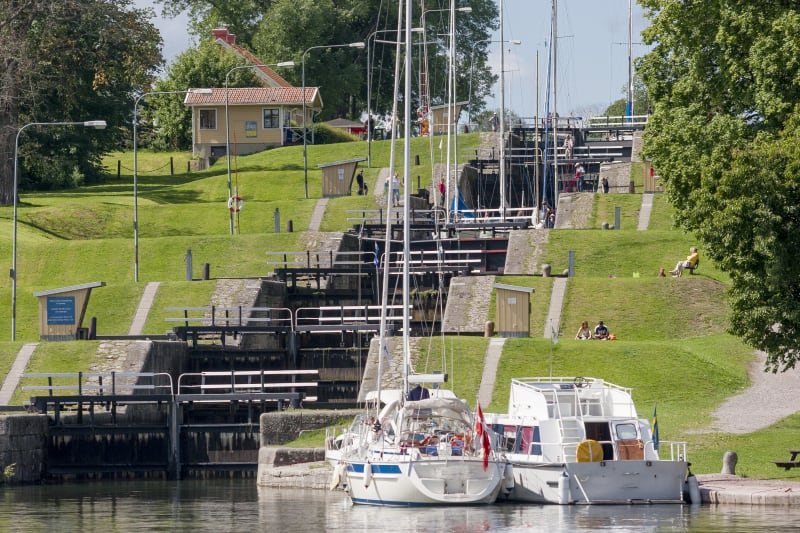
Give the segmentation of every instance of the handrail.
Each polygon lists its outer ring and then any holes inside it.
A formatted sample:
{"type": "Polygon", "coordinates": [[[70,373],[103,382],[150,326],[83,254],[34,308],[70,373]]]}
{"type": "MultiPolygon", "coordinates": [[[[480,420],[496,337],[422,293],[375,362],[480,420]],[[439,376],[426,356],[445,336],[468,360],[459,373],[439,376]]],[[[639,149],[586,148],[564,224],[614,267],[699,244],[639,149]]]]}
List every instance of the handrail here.
{"type": "MultiPolygon", "coordinates": [[[[379,323],[381,316],[381,305],[364,305],[362,306],[339,306],[298,308],[295,312],[295,327],[301,327],[311,325],[353,325],[373,323],[379,323]]],[[[400,311],[395,315],[387,316],[387,320],[401,320],[403,305],[386,305],[387,311],[400,311]]],[[[414,307],[409,306],[409,313],[414,307]]]]}
{"type": "Polygon", "coordinates": [[[48,378],[48,385],[33,385],[23,386],[21,390],[46,390],[51,397],[54,390],[72,390],[77,391],[78,395],[82,395],[84,390],[99,391],[99,396],[103,396],[109,390],[111,395],[117,395],[119,390],[149,390],[168,389],[171,395],[173,391],[171,374],[167,373],[141,372],[87,372],[65,373],[26,373],[22,375],[22,379],[48,378]],[[116,378],[153,378],[153,383],[149,385],[118,383],[116,378]],[[78,381],[74,384],[54,385],[53,379],[74,379],[78,381]],[[155,378],[165,377],[168,383],[167,385],[155,385],[155,378]],[[98,378],[98,384],[85,383],[84,378],[98,378]],[[104,385],[102,380],[107,377],[111,379],[111,383],[104,385]]]}
{"type": "Polygon", "coordinates": [[[291,309],[275,307],[249,307],[241,306],[229,307],[212,305],[199,307],[166,307],[164,311],[183,311],[183,317],[166,317],[165,322],[183,322],[185,327],[189,327],[190,323],[212,326],[231,327],[243,327],[251,323],[273,323],[279,326],[284,325],[293,326],[293,317],[291,309]],[[193,312],[202,312],[204,316],[189,316],[193,312]],[[270,316],[252,316],[253,313],[266,313],[270,316]]]}
{"type": "Polygon", "coordinates": [[[185,389],[198,390],[202,393],[212,390],[228,390],[232,393],[242,389],[247,389],[251,392],[267,392],[267,389],[301,387],[318,387],[318,381],[305,381],[299,382],[293,380],[299,376],[319,376],[319,371],[315,369],[296,369],[294,370],[268,370],[246,371],[219,371],[183,373],[178,378],[178,394],[182,393],[185,389]],[[288,377],[294,381],[276,382],[264,379],[272,377],[288,377]],[[186,383],[196,379],[198,383],[186,383]],[[241,381],[237,378],[246,378],[246,381],[241,381]],[[254,382],[253,377],[259,378],[254,382]]]}

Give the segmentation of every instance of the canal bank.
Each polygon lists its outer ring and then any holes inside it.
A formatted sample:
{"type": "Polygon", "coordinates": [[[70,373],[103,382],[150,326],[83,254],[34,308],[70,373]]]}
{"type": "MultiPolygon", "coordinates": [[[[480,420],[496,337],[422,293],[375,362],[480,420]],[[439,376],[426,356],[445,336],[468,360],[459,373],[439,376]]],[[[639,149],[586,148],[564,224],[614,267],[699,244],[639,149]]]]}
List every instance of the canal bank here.
{"type": "MultiPolygon", "coordinates": [[[[800,505],[800,482],[781,480],[759,480],[724,474],[702,474],[697,476],[702,504],[760,505],[769,506],[789,506],[800,505]]],[[[259,457],[259,465],[257,483],[259,487],[329,489],[332,469],[328,463],[319,460],[324,454],[324,450],[273,448],[262,447],[259,457]],[[315,458],[314,462],[297,462],[311,457],[315,458]]]]}

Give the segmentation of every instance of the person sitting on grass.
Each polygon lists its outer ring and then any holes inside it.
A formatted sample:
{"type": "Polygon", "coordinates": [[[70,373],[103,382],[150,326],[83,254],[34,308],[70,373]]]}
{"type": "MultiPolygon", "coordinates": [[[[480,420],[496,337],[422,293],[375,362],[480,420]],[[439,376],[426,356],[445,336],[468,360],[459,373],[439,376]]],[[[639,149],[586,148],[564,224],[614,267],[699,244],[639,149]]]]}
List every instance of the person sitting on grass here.
{"type": "Polygon", "coordinates": [[[606,327],[601,319],[597,325],[594,330],[594,339],[601,340],[607,340],[609,333],[607,326],[606,327]]]}
{"type": "Polygon", "coordinates": [[[576,340],[588,340],[592,339],[592,333],[587,321],[583,321],[576,335],[576,340]]]}
{"type": "Polygon", "coordinates": [[[684,269],[694,269],[699,261],[699,255],[698,250],[695,246],[690,248],[690,253],[685,260],[679,261],[676,265],[674,270],[670,271],[673,277],[680,277],[684,269]]]}

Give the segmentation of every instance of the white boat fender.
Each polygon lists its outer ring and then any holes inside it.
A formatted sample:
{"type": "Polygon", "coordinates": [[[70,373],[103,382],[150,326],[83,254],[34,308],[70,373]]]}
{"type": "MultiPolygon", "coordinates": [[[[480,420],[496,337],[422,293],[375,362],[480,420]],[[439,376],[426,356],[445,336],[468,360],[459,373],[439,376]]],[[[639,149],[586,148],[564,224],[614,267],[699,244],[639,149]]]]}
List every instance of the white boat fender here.
{"type": "Polygon", "coordinates": [[[367,462],[364,466],[364,486],[365,488],[369,487],[370,484],[372,479],[373,474],[372,470],[372,466],[370,462],[367,462]]]}
{"type": "Polygon", "coordinates": [[[562,473],[558,480],[559,504],[567,504],[571,503],[570,498],[569,476],[566,471],[562,471],[562,473]]]}
{"type": "Polygon", "coordinates": [[[503,477],[503,490],[505,495],[507,496],[513,491],[515,484],[513,469],[513,467],[509,462],[505,466],[503,477]]]}
{"type": "Polygon", "coordinates": [[[699,504],[702,502],[700,493],[699,486],[697,479],[693,473],[689,469],[687,478],[685,484],[687,488],[685,498],[689,503],[694,504],[699,504]]]}
{"type": "Polygon", "coordinates": [[[333,470],[329,490],[333,490],[337,488],[341,483],[345,473],[346,469],[346,465],[339,463],[333,470]]]}

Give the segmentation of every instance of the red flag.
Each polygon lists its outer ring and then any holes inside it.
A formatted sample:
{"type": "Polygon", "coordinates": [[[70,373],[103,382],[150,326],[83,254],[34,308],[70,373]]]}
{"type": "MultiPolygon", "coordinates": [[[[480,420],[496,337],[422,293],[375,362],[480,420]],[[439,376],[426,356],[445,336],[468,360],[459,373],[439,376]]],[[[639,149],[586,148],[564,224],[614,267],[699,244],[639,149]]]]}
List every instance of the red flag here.
{"type": "Polygon", "coordinates": [[[484,471],[487,470],[489,462],[489,457],[491,450],[490,441],[489,436],[487,431],[483,431],[482,435],[483,455],[483,467],[484,471]]]}
{"type": "Polygon", "coordinates": [[[489,435],[484,426],[485,422],[484,416],[479,402],[477,405],[477,413],[475,425],[475,429],[477,436],[481,443],[483,450],[483,467],[485,471],[488,468],[489,456],[491,449],[489,435]]]}
{"type": "Polygon", "coordinates": [[[476,418],[475,429],[478,439],[481,439],[483,432],[483,426],[485,422],[480,403],[477,403],[477,413],[476,418]]]}

